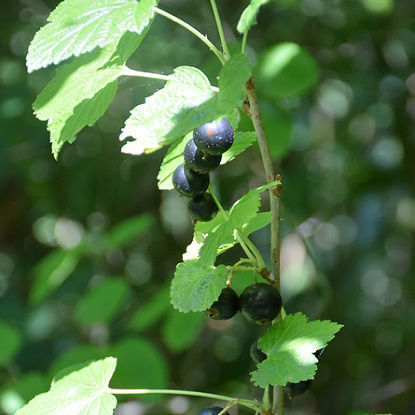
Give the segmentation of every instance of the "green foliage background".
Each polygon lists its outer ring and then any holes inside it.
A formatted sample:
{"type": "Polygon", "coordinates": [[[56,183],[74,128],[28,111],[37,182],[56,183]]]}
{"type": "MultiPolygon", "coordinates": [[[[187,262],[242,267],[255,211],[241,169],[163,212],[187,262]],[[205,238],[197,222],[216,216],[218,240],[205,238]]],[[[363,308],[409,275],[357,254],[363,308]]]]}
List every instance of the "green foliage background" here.
{"type": "MultiPolygon", "coordinates": [[[[287,414],[358,414],[362,411],[407,414],[415,412],[414,343],[415,309],[414,296],[415,167],[415,89],[412,0],[372,0],[283,0],[271,2],[260,11],[257,25],[250,33],[248,54],[257,67],[258,90],[273,158],[284,179],[283,198],[283,294],[288,312],[302,311],[312,319],[330,319],[346,325],[339,336],[324,352],[311,393],[288,404],[287,414]],[[286,59],[286,70],[275,77],[276,64],[286,59]],[[302,45],[308,54],[291,43],[302,45]]],[[[255,368],[249,357],[249,347],[260,331],[238,317],[227,323],[207,322],[204,314],[180,314],[169,305],[168,284],[186,246],[192,239],[192,227],[184,201],[173,192],[157,190],[157,173],[165,151],[136,157],[121,153],[118,135],[131,109],[161,87],[160,81],[121,78],[115,102],[94,128],[82,130],[75,144],[63,146],[58,163],[52,158],[46,124],[35,119],[31,106],[37,94],[53,76],[53,67],[27,76],[24,59],[30,40],[58,2],[37,0],[5,1],[0,5],[0,119],[2,136],[0,142],[0,411],[10,414],[35,394],[47,390],[52,376],[68,365],[109,355],[117,356],[119,360],[112,387],[171,387],[245,396],[259,392],[248,382],[248,373],[255,368]]],[[[220,68],[216,58],[188,32],[157,16],[149,35],[128,63],[133,69],[169,74],[179,65],[196,66],[209,76],[212,85],[220,68]]],[[[260,158],[255,146],[214,173],[214,184],[226,208],[249,189],[264,183],[260,158]]],[[[161,1],[159,6],[185,19],[219,44],[208,1],[161,1]]],[[[194,413],[206,403],[196,399],[182,401],[140,397],[130,411],[194,413]]],[[[229,40],[236,40],[235,26],[246,3],[231,0],[219,3],[229,40]]],[[[253,237],[266,256],[268,233],[262,230],[253,237]]],[[[222,257],[224,264],[238,257],[237,247],[222,257]]],[[[240,274],[235,280],[240,290],[252,276],[240,274]]],[[[242,129],[251,130],[248,119],[241,118],[242,129]]]]}

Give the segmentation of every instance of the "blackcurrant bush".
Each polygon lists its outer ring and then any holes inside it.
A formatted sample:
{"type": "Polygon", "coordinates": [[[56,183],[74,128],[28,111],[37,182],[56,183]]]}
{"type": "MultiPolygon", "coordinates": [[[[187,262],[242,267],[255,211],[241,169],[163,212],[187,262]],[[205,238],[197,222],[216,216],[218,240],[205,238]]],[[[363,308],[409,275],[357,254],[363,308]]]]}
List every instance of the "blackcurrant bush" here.
{"type": "Polygon", "coordinates": [[[251,346],[250,349],[250,355],[253,361],[258,364],[260,363],[267,358],[267,355],[258,348],[257,341],[254,341],[251,346]]]}
{"type": "Polygon", "coordinates": [[[221,161],[222,155],[210,155],[204,152],[198,148],[193,139],[186,144],[184,151],[184,157],[185,163],[193,170],[202,173],[206,173],[213,170],[218,167],[221,161]]]}
{"type": "Polygon", "coordinates": [[[287,383],[286,388],[290,398],[292,399],[294,397],[298,395],[304,394],[307,390],[308,391],[311,386],[312,382],[312,380],[305,380],[307,381],[303,381],[296,383],[287,383]]]}
{"type": "Polygon", "coordinates": [[[234,139],[234,130],[230,122],[226,118],[222,118],[221,121],[213,121],[205,124],[193,131],[193,139],[198,148],[207,153],[213,155],[219,155],[225,152],[232,146],[234,139]]]}
{"type": "Polygon", "coordinates": [[[225,287],[227,288],[223,289],[217,301],[215,301],[209,309],[208,312],[209,317],[216,320],[226,320],[231,318],[238,312],[239,308],[239,298],[236,292],[230,287],[225,287]]]}
{"type": "MultiPolygon", "coordinates": [[[[213,406],[202,409],[199,413],[199,415],[218,415],[224,408],[216,406],[213,406]]],[[[229,415],[229,413],[225,411],[224,415],[229,415]]]]}
{"type": "Polygon", "coordinates": [[[278,316],[282,306],[282,300],[280,294],[274,287],[269,284],[263,283],[256,283],[245,288],[240,297],[240,308],[243,315],[250,320],[254,321],[258,324],[265,324],[270,322],[278,316]]]}
{"type": "Polygon", "coordinates": [[[200,196],[194,198],[190,200],[188,204],[188,208],[192,217],[197,220],[202,221],[209,221],[213,219],[216,215],[218,211],[218,208],[211,195],[207,193],[205,193],[200,196]]]}
{"type": "Polygon", "coordinates": [[[194,171],[184,164],[177,167],[173,174],[173,184],[176,190],[181,194],[188,197],[195,197],[200,195],[204,193],[207,189],[209,185],[209,174],[201,174],[194,171]]]}

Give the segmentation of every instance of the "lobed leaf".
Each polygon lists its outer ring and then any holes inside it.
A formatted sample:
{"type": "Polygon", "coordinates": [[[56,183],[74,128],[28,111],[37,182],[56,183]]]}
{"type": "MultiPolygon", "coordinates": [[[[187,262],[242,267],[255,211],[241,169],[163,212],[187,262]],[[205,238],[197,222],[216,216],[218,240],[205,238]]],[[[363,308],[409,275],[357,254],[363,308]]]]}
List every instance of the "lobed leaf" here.
{"type": "Polygon", "coordinates": [[[228,275],[228,269],[223,265],[213,268],[194,260],[192,261],[187,261],[177,264],[176,271],[171,286],[171,302],[174,308],[182,312],[199,311],[205,311],[217,300],[223,288],[225,288],[228,275]]]}
{"type": "Polygon", "coordinates": [[[313,353],[320,349],[324,348],[327,344],[343,326],[339,324],[328,321],[322,321],[318,320],[309,322],[306,316],[301,313],[289,315],[283,320],[277,321],[258,341],[258,346],[268,357],[258,365],[257,370],[251,373],[251,379],[254,384],[263,388],[269,385],[280,385],[285,386],[288,382],[295,383],[306,380],[313,379],[317,368],[316,364],[317,360],[313,353]]]}
{"type": "Polygon", "coordinates": [[[184,136],[190,131],[207,122],[225,114],[217,112],[216,105],[216,95],[207,78],[201,71],[194,67],[183,66],[176,68],[163,88],[146,99],[144,104],[139,105],[132,110],[130,116],[127,120],[120,136],[120,141],[132,136],[133,140],[124,144],[122,152],[136,155],[155,150],[184,136]]]}
{"type": "Polygon", "coordinates": [[[143,37],[129,33],[122,38],[118,43],[111,44],[106,47],[82,56],[70,63],[58,68],[55,78],[47,85],[37,98],[33,105],[37,118],[48,121],[48,126],[53,153],[56,159],[65,141],[73,142],[78,132],[87,125],[92,126],[104,113],[113,99],[117,89],[117,78],[121,76],[124,63],[141,42],[143,37]]]}
{"type": "Polygon", "coordinates": [[[56,64],[72,56],[78,56],[91,51],[97,47],[103,48],[111,43],[116,42],[128,31],[140,35],[149,24],[154,14],[152,7],[159,2],[155,0],[141,0],[138,4],[137,0],[65,0],[57,6],[48,19],[48,23],[37,32],[29,47],[27,58],[27,67],[29,72],[45,67],[51,64],[56,64]]]}
{"type": "Polygon", "coordinates": [[[116,398],[108,391],[108,385],[116,366],[116,359],[111,357],[106,358],[106,359],[94,362],[83,368],[73,372],[61,378],[52,384],[49,392],[38,395],[22,408],[17,411],[15,415],[110,415],[112,414],[117,402],[116,398]]]}

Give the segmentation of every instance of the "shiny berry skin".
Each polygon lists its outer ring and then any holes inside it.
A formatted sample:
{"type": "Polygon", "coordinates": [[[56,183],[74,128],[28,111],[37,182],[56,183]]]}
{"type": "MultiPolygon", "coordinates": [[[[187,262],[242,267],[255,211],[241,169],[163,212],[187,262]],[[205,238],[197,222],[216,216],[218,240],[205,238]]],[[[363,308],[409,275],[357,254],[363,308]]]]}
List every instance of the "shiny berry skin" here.
{"type": "MultiPolygon", "coordinates": [[[[202,409],[199,413],[199,415],[218,415],[224,408],[216,406],[213,406],[202,409]]],[[[229,413],[225,411],[224,415],[229,415],[229,413]]]]}
{"type": "Polygon", "coordinates": [[[257,341],[254,341],[251,346],[250,349],[250,355],[253,361],[258,364],[260,363],[267,358],[267,355],[258,348],[258,346],[257,341]]]}
{"type": "Polygon", "coordinates": [[[178,192],[184,196],[191,197],[196,197],[202,195],[207,189],[209,185],[209,174],[201,174],[194,171],[184,164],[177,167],[173,174],[173,184],[175,188],[178,192]]]}
{"type": "Polygon", "coordinates": [[[240,306],[241,312],[246,318],[259,324],[264,324],[269,323],[278,316],[282,306],[282,300],[280,294],[274,287],[269,284],[263,283],[256,283],[245,288],[240,297],[240,306]]]}
{"type": "Polygon", "coordinates": [[[193,139],[186,144],[184,151],[184,159],[186,164],[193,170],[200,173],[207,173],[213,170],[218,167],[221,161],[222,155],[210,155],[204,152],[198,148],[193,139]]]}
{"type": "Polygon", "coordinates": [[[188,208],[191,215],[195,220],[202,221],[209,221],[213,219],[216,215],[218,211],[218,208],[213,199],[211,195],[207,193],[205,193],[200,196],[198,196],[190,200],[188,204],[188,208]]]}
{"type": "Polygon", "coordinates": [[[287,391],[291,399],[295,397],[296,396],[303,394],[307,391],[308,391],[312,384],[312,380],[305,380],[307,381],[303,381],[296,383],[287,383],[286,388],[287,391]]]}
{"type": "Polygon", "coordinates": [[[222,118],[222,120],[218,122],[216,120],[205,124],[193,131],[193,139],[198,148],[204,152],[213,155],[220,155],[226,151],[232,146],[234,139],[234,130],[231,124],[226,118],[222,118]]]}
{"type": "Polygon", "coordinates": [[[208,311],[209,317],[216,320],[226,320],[231,318],[238,312],[239,308],[239,298],[235,291],[231,287],[227,287],[223,289],[217,301],[212,304],[208,311]]]}

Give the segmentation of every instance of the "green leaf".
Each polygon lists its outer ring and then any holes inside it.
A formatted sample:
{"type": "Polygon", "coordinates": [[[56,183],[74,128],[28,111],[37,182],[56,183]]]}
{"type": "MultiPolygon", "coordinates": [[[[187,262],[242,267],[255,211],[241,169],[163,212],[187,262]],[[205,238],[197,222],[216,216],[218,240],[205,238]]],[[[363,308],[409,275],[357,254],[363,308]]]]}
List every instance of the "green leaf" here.
{"type": "Polygon", "coordinates": [[[225,252],[220,250],[221,245],[225,245],[227,250],[236,243],[236,230],[242,230],[244,226],[247,226],[250,220],[256,215],[260,205],[260,193],[276,185],[278,181],[273,182],[259,187],[250,191],[235,203],[229,211],[227,219],[213,229],[209,231],[199,252],[200,262],[207,265],[213,265],[219,252],[225,252]]]}
{"type": "Polygon", "coordinates": [[[27,66],[29,72],[52,64],[56,64],[72,56],[77,56],[91,51],[97,47],[102,48],[118,40],[128,31],[136,33],[140,35],[149,24],[154,15],[152,7],[158,4],[156,0],[142,0],[138,3],[134,0],[65,0],[58,5],[48,18],[49,23],[38,31],[30,45],[27,57],[27,66]]]}
{"type": "Polygon", "coordinates": [[[175,169],[179,166],[184,163],[183,151],[187,143],[192,137],[192,133],[189,133],[182,139],[175,142],[171,144],[163,160],[157,177],[158,181],[158,188],[161,190],[169,190],[174,188],[172,181],[172,176],[175,169]]]}
{"type": "Polygon", "coordinates": [[[245,8],[239,20],[237,27],[238,32],[242,34],[246,31],[248,31],[252,26],[256,24],[256,18],[258,13],[261,6],[269,2],[271,0],[251,0],[250,4],[245,8]]]}
{"type": "Polygon", "coordinates": [[[343,326],[339,324],[328,321],[315,321],[309,322],[306,316],[301,313],[297,313],[292,315],[288,315],[285,319],[277,322],[258,340],[258,347],[268,356],[263,362],[259,364],[257,370],[251,373],[251,379],[254,384],[263,388],[269,385],[280,385],[285,386],[288,382],[295,383],[313,378],[317,369],[317,359],[313,353],[318,350],[324,348],[327,344],[343,326]]]}
{"type": "Polygon", "coordinates": [[[142,305],[139,305],[138,310],[134,314],[131,319],[128,325],[129,329],[136,332],[141,332],[145,330],[149,329],[154,326],[167,311],[170,307],[169,298],[170,288],[168,284],[160,289],[158,291],[150,300],[142,305]]]}
{"type": "Polygon", "coordinates": [[[179,352],[188,348],[192,345],[198,336],[205,322],[206,316],[202,313],[182,313],[172,309],[168,315],[166,320],[162,327],[161,332],[163,338],[169,349],[175,352],[179,352]]]}
{"type": "Polygon", "coordinates": [[[37,303],[43,300],[55,290],[72,274],[79,262],[79,253],[75,251],[55,250],[42,258],[36,265],[34,269],[34,281],[30,291],[30,296],[29,298],[31,303],[37,303]]]}
{"type": "Polygon", "coordinates": [[[238,105],[245,95],[244,90],[245,83],[247,82],[251,75],[251,67],[248,58],[243,54],[237,54],[239,55],[234,55],[228,60],[226,62],[220,72],[219,81],[219,89],[218,104],[220,108],[222,108],[225,113],[230,109],[238,105]]]}
{"type": "Polygon", "coordinates": [[[230,149],[225,152],[222,156],[221,165],[225,164],[232,160],[248,148],[257,141],[257,137],[255,132],[248,132],[236,131],[235,134],[234,142],[230,149]]]}
{"type": "Polygon", "coordinates": [[[56,158],[65,141],[73,142],[80,130],[86,126],[92,126],[104,113],[113,99],[117,89],[117,78],[121,75],[124,63],[141,42],[143,37],[130,33],[124,36],[118,43],[113,43],[102,49],[98,49],[58,68],[55,78],[47,85],[37,98],[33,105],[37,117],[41,120],[47,120],[53,154],[56,158]]]}
{"type": "Polygon", "coordinates": [[[122,152],[136,155],[155,150],[184,136],[190,131],[205,123],[225,114],[217,110],[216,95],[207,78],[201,71],[194,67],[182,66],[176,68],[163,88],[151,96],[146,98],[145,103],[134,108],[126,122],[120,137],[121,141],[131,136],[134,140],[126,143],[122,148],[122,152]]]}
{"type": "Polygon", "coordinates": [[[0,366],[4,366],[13,360],[20,348],[22,341],[21,335],[17,329],[5,322],[0,321],[0,366]]]}
{"type": "Polygon", "coordinates": [[[294,43],[287,42],[276,45],[265,52],[260,56],[256,70],[256,79],[258,88],[264,94],[270,97],[279,99],[302,95],[310,89],[316,83],[318,75],[318,67],[316,62],[312,56],[298,45],[294,43]]]}
{"type": "Polygon", "coordinates": [[[111,415],[116,405],[117,401],[115,397],[107,391],[110,380],[114,372],[116,365],[116,359],[109,357],[103,360],[91,363],[86,367],[78,371],[73,372],[53,383],[49,392],[38,395],[22,408],[14,415],[111,415]]]}
{"type": "Polygon", "coordinates": [[[199,311],[207,310],[218,298],[223,288],[225,288],[227,279],[229,273],[225,266],[221,265],[215,268],[207,266],[197,261],[185,261],[177,265],[176,270],[171,287],[171,302],[174,308],[182,312],[199,311]]]}
{"type": "Polygon", "coordinates": [[[74,311],[76,320],[82,325],[89,325],[101,323],[108,323],[119,313],[126,302],[129,292],[129,286],[126,281],[120,278],[113,278],[111,279],[105,280],[93,286],[80,300],[76,305],[74,311]]]}
{"type": "Polygon", "coordinates": [[[155,224],[155,220],[153,214],[143,214],[137,216],[131,217],[113,226],[106,236],[106,248],[110,250],[124,247],[134,241],[135,239],[149,231],[155,224]]]}
{"type": "MultiPolygon", "coordinates": [[[[135,337],[126,337],[111,347],[111,354],[117,357],[117,370],[115,371],[112,383],[114,387],[125,387],[125,385],[134,385],[135,388],[149,388],[162,389],[166,387],[168,376],[168,371],[167,364],[163,355],[147,340],[135,337]]],[[[139,395],[136,399],[143,400],[143,396],[139,395]]],[[[154,397],[149,399],[154,400],[154,397]]]]}

